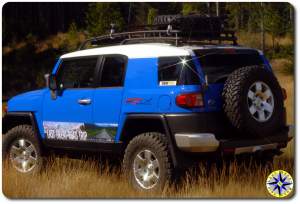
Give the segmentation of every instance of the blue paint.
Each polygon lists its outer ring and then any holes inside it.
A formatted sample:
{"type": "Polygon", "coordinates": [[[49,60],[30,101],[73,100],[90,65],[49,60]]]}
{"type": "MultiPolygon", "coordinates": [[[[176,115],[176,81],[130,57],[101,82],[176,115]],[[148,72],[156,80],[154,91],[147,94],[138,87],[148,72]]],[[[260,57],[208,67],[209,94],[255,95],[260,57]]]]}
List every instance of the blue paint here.
{"type": "Polygon", "coordinates": [[[199,74],[199,76],[201,84],[204,84],[205,82],[205,75],[201,67],[201,65],[198,58],[194,52],[191,53],[191,54],[193,62],[195,65],[196,69],[199,74]]]}
{"type": "Polygon", "coordinates": [[[35,115],[40,134],[42,136],[43,136],[42,115],[42,110],[41,112],[44,95],[47,90],[46,88],[42,89],[28,92],[21,94],[18,95],[12,98],[8,101],[8,112],[31,112],[35,115]]]}
{"type": "Polygon", "coordinates": [[[93,90],[93,94],[92,107],[93,108],[92,115],[92,121],[95,123],[107,123],[119,125],[119,118],[120,114],[123,95],[123,87],[114,87],[112,88],[97,88],[93,90]]]}
{"type": "Polygon", "coordinates": [[[60,58],[59,58],[56,63],[53,69],[52,74],[56,74],[56,72],[57,72],[60,65],[62,61],[60,58]]]}
{"type": "MultiPolygon", "coordinates": [[[[41,110],[43,114],[42,121],[65,122],[75,122],[88,123],[92,124],[94,122],[92,117],[93,109],[93,105],[82,105],[78,103],[78,100],[83,99],[89,99],[93,100],[93,96],[94,92],[93,89],[65,89],[61,95],[59,94],[54,101],[51,97],[50,90],[47,90],[45,94],[43,104],[41,110]]],[[[41,136],[44,137],[44,132],[41,136]]]]}

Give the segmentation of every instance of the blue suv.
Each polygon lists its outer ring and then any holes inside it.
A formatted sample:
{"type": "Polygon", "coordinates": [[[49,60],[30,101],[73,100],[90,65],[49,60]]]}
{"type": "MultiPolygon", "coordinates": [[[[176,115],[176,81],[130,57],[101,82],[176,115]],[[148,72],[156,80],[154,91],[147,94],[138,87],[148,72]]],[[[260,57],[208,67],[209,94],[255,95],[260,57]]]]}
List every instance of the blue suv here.
{"type": "MultiPolygon", "coordinates": [[[[8,101],[8,109],[3,119],[3,156],[15,170],[28,174],[35,173],[41,170],[47,150],[52,149],[82,151],[107,152],[116,154],[123,158],[123,168],[133,186],[141,190],[161,190],[172,177],[176,169],[183,168],[189,158],[212,154],[216,158],[221,155],[237,155],[247,153],[260,153],[265,158],[271,158],[287,145],[289,139],[283,102],[285,95],[273,73],[269,63],[260,51],[235,45],[187,45],[179,46],[176,40],[176,46],[169,43],[134,43],[79,50],[60,57],[47,79],[47,87],[42,89],[25,93],[14,97],[8,101]]],[[[117,39],[110,34],[104,39],[117,39]]],[[[93,42],[102,39],[92,39],[93,42]]]]}

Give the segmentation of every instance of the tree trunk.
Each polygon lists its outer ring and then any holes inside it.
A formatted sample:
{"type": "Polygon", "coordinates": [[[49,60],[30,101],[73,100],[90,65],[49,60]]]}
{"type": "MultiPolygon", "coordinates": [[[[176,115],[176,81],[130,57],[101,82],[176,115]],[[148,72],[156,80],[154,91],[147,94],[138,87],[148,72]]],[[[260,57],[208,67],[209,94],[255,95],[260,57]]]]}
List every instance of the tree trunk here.
{"type": "Polygon", "coordinates": [[[264,6],[262,1],[261,3],[261,49],[264,53],[265,49],[265,35],[264,20],[264,6]]]}

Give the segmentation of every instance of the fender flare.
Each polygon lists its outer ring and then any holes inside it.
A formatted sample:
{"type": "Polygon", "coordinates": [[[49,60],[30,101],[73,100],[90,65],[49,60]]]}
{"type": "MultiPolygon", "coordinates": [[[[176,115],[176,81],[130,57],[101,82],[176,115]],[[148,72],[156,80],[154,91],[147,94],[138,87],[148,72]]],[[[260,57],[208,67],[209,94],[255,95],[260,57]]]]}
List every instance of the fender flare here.
{"type": "Polygon", "coordinates": [[[23,118],[29,119],[30,123],[32,126],[37,136],[38,136],[38,128],[36,119],[33,113],[31,112],[9,112],[5,114],[2,119],[2,133],[4,134],[10,129],[13,127],[15,127],[19,122],[17,121],[23,118]]]}
{"type": "Polygon", "coordinates": [[[172,162],[174,167],[178,167],[180,166],[179,161],[180,151],[177,147],[176,142],[174,138],[171,133],[168,123],[164,114],[129,114],[126,118],[124,125],[121,132],[121,140],[123,139],[122,135],[124,135],[126,124],[127,123],[130,121],[135,120],[142,120],[140,119],[148,120],[146,119],[153,120],[159,120],[161,123],[163,127],[168,143],[168,148],[171,156],[172,162]]]}

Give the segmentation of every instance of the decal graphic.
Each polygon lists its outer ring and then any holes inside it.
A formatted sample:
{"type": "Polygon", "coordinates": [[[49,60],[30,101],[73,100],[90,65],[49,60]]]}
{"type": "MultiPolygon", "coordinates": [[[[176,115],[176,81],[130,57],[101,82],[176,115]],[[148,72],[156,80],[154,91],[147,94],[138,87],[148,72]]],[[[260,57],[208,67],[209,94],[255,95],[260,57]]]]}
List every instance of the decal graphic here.
{"type": "Polygon", "coordinates": [[[152,98],[147,99],[139,98],[127,98],[126,102],[127,104],[136,105],[151,105],[152,99],[152,98]]]}
{"type": "Polygon", "coordinates": [[[80,123],[66,122],[60,122],[44,121],[43,125],[47,139],[64,140],[71,140],[101,142],[113,142],[115,138],[117,131],[118,124],[99,123],[91,124],[80,123]]]}
{"type": "Polygon", "coordinates": [[[130,104],[135,105],[139,103],[140,103],[140,101],[144,100],[141,98],[128,98],[126,101],[126,103],[130,104]]]}

